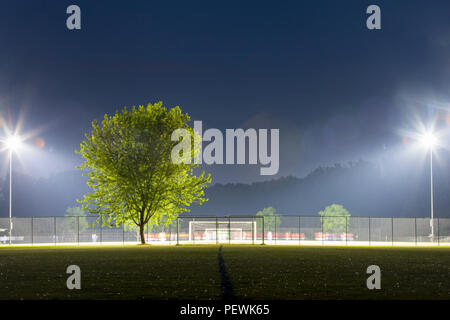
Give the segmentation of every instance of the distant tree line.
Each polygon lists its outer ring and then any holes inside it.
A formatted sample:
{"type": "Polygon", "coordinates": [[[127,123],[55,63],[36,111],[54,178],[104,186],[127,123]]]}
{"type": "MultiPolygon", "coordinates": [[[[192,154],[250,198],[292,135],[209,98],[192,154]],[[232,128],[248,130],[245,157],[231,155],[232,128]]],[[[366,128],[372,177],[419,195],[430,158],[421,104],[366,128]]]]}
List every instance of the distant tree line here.
{"type": "MultiPolygon", "coordinates": [[[[252,215],[264,208],[273,207],[281,214],[313,215],[332,203],[342,204],[353,216],[404,217],[425,217],[429,211],[429,178],[425,172],[414,172],[400,168],[390,171],[375,164],[361,161],[354,163],[329,167],[320,167],[303,179],[291,176],[268,181],[249,184],[214,184],[205,191],[205,196],[210,200],[201,206],[193,206],[189,215],[228,215],[233,214],[252,215]]],[[[52,175],[47,178],[35,178],[15,172],[13,188],[13,215],[17,217],[34,216],[64,216],[67,208],[80,205],[75,201],[88,191],[86,180],[76,170],[52,175]]],[[[441,170],[435,177],[435,214],[439,217],[450,217],[450,197],[446,196],[450,193],[450,171],[441,170]]],[[[0,216],[8,217],[8,196],[9,190],[8,175],[0,183],[0,216]]]]}

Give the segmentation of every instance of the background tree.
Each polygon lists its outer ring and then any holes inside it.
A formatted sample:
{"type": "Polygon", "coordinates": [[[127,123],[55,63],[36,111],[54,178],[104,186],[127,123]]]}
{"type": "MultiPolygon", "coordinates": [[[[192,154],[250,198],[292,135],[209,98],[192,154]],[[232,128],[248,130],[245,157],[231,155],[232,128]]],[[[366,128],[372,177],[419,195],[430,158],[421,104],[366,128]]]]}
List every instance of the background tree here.
{"type": "Polygon", "coordinates": [[[79,153],[84,159],[84,163],[77,168],[89,171],[83,175],[89,177],[88,184],[92,191],[81,200],[83,210],[99,215],[97,223],[118,226],[126,222],[133,223],[139,227],[141,243],[145,244],[144,229],[149,220],[158,225],[164,216],[167,224],[180,214],[189,210],[189,206],[195,202],[201,204],[208,199],[203,198],[206,185],[211,182],[211,177],[203,172],[198,176],[192,171],[199,166],[192,161],[199,153],[201,140],[189,125],[190,118],[188,114],[183,114],[178,106],[167,110],[160,101],[152,105],[133,107],[130,112],[126,108],[112,116],[105,115],[100,126],[95,119],[92,123],[93,130],[81,144],[79,153]],[[185,161],[180,163],[171,160],[172,149],[182,142],[190,146],[191,152],[180,151],[180,155],[185,161]],[[189,141],[183,136],[172,142],[172,135],[178,128],[189,134],[189,141]]]}
{"type": "Polygon", "coordinates": [[[78,232],[76,231],[82,232],[88,229],[89,225],[86,216],[86,212],[80,207],[74,206],[76,207],[68,207],[64,216],[64,218],[59,226],[64,232],[78,232]]]}
{"type": "MultiPolygon", "coordinates": [[[[262,210],[257,212],[255,216],[264,217],[264,231],[266,232],[271,231],[275,231],[275,229],[279,230],[279,226],[281,225],[282,216],[277,214],[276,213],[276,209],[272,207],[267,207],[262,210]]],[[[261,219],[257,219],[257,228],[258,232],[262,232],[261,219]]]]}
{"type": "Polygon", "coordinates": [[[337,204],[333,204],[328,206],[322,211],[318,213],[321,217],[321,221],[323,230],[323,232],[334,233],[339,233],[348,231],[348,226],[350,214],[342,205],[337,204]]]}

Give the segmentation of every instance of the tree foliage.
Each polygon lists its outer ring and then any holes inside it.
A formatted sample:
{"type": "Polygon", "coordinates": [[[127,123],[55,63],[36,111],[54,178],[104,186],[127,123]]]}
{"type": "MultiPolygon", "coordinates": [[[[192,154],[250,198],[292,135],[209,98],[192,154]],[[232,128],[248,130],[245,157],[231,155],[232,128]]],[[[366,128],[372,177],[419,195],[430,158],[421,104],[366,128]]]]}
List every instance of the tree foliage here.
{"type": "Polygon", "coordinates": [[[194,202],[201,204],[208,199],[204,197],[204,189],[212,179],[202,171],[199,175],[194,175],[194,170],[198,165],[191,161],[175,164],[171,159],[171,152],[184,138],[172,142],[172,135],[175,130],[182,129],[189,133],[191,150],[190,154],[181,154],[185,158],[191,160],[198,154],[201,141],[189,125],[190,118],[188,114],[183,114],[178,106],[167,110],[160,101],[152,105],[133,107],[131,111],[126,108],[112,116],[105,115],[101,125],[94,119],[91,134],[86,134],[78,152],[84,159],[84,163],[77,168],[88,171],[84,175],[88,177],[88,185],[92,191],[81,200],[82,208],[92,214],[100,215],[97,223],[108,225],[134,224],[140,228],[141,243],[145,243],[144,228],[147,223],[159,225],[161,221],[169,223],[180,214],[189,210],[189,206],[194,202]]]}
{"type": "MultiPolygon", "coordinates": [[[[281,225],[282,216],[277,214],[276,213],[276,209],[272,207],[267,207],[262,210],[257,212],[255,216],[264,217],[264,228],[265,232],[271,231],[275,231],[275,229],[279,230],[279,226],[281,225]]],[[[257,229],[259,233],[261,228],[260,224],[262,223],[258,223],[257,228],[257,229]]],[[[258,221],[259,222],[260,218],[258,221]]]]}
{"type": "Polygon", "coordinates": [[[333,204],[328,206],[322,211],[318,213],[321,217],[321,220],[323,232],[336,233],[346,232],[348,230],[348,226],[350,214],[342,205],[337,204],[333,204]]]}
{"type": "Polygon", "coordinates": [[[78,232],[76,231],[82,232],[89,228],[89,225],[86,217],[86,213],[80,207],[74,206],[76,207],[69,207],[66,209],[66,213],[59,228],[66,232],[78,232]]]}

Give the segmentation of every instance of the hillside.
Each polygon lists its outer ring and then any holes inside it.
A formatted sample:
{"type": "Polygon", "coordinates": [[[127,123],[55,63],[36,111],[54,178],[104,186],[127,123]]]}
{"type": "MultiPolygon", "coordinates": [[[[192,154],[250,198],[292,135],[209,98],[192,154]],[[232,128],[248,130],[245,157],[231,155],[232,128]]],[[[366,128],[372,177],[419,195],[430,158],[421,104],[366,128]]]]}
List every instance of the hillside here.
{"type": "MultiPolygon", "coordinates": [[[[400,217],[429,216],[429,182],[426,175],[422,172],[414,174],[406,170],[402,171],[383,172],[378,166],[367,162],[357,162],[344,165],[318,168],[304,178],[286,177],[268,181],[249,184],[215,184],[206,189],[206,195],[210,200],[202,206],[193,206],[190,215],[252,215],[264,207],[274,206],[280,214],[291,214],[314,215],[328,204],[337,203],[344,205],[353,216],[396,216],[400,217]]],[[[78,171],[71,171],[50,176],[46,179],[37,179],[16,173],[14,174],[13,197],[14,217],[63,215],[67,207],[78,205],[75,199],[80,199],[88,190],[85,180],[78,171]]],[[[435,212],[437,217],[449,217],[450,204],[446,195],[450,190],[447,176],[441,175],[435,177],[436,190],[435,199],[435,212]]],[[[2,217],[8,217],[8,180],[2,182],[0,208],[2,217]]]]}

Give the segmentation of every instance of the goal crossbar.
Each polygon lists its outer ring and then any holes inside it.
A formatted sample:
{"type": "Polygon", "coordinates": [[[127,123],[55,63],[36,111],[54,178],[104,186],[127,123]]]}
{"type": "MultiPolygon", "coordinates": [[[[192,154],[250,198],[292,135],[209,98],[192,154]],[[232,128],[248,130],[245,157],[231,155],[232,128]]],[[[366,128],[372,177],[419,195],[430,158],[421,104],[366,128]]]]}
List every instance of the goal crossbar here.
{"type": "Polygon", "coordinates": [[[204,221],[189,221],[189,241],[195,240],[196,236],[202,238],[201,240],[243,240],[246,234],[250,233],[249,240],[256,239],[256,221],[227,221],[208,220],[204,221]]]}

